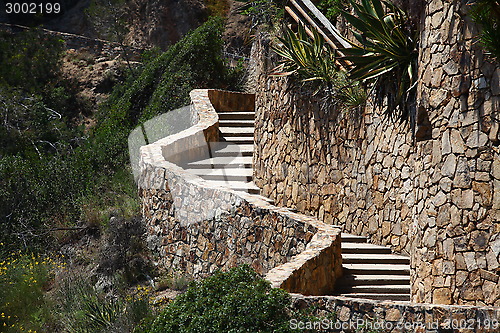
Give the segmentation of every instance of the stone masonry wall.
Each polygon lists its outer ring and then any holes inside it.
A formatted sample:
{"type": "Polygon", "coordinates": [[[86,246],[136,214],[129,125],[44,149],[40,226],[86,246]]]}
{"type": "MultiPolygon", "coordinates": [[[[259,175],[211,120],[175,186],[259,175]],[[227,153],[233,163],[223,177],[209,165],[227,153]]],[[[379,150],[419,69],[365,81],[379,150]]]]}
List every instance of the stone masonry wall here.
{"type": "Polygon", "coordinates": [[[273,65],[265,38],[256,42],[253,55],[260,65],[256,89],[256,152],[254,156],[255,183],[263,188],[263,194],[273,198],[277,203],[317,217],[321,220],[341,226],[346,231],[368,236],[372,242],[391,246],[394,250],[411,255],[412,277],[412,300],[416,302],[500,306],[499,274],[500,234],[500,153],[499,145],[500,69],[487,59],[473,37],[478,31],[467,15],[468,6],[459,1],[426,1],[419,57],[418,112],[421,129],[427,129],[429,135],[414,143],[408,125],[388,121],[369,105],[360,120],[350,116],[337,122],[331,113],[322,112],[314,98],[305,92],[293,88],[287,79],[267,76],[273,65]]]}
{"type": "MultiPolygon", "coordinates": [[[[231,193],[212,188],[203,188],[171,173],[168,177],[169,181],[156,189],[147,189],[146,185],[141,185],[140,194],[143,204],[143,216],[147,222],[148,230],[148,245],[159,257],[162,267],[170,268],[174,267],[196,277],[208,275],[218,269],[226,269],[242,263],[250,264],[260,275],[266,273],[272,268],[287,261],[292,257],[305,250],[306,246],[317,230],[312,226],[262,209],[258,210],[251,204],[231,193]],[[180,223],[174,212],[176,207],[173,201],[177,198],[183,198],[182,205],[188,207],[187,223],[180,223]],[[199,220],[198,216],[203,215],[202,210],[209,211],[215,209],[214,217],[199,220]],[[171,190],[169,184],[175,184],[177,190],[171,190]]],[[[151,169],[144,172],[154,175],[156,182],[161,182],[168,170],[151,169]]]]}
{"type": "Polygon", "coordinates": [[[500,115],[500,68],[489,61],[474,37],[479,32],[468,15],[469,6],[463,1],[443,1],[439,0],[426,3],[419,59],[418,108],[429,116],[432,132],[432,139],[416,144],[415,163],[413,173],[416,201],[413,212],[415,219],[414,235],[415,241],[412,256],[413,285],[412,292],[414,301],[421,302],[500,305],[499,275],[500,233],[500,139],[499,133],[500,115]]]}
{"type": "Polygon", "coordinates": [[[320,110],[319,101],[308,92],[295,88],[287,78],[268,77],[269,70],[274,67],[266,38],[262,37],[254,46],[253,55],[261,60],[255,62],[260,65],[256,89],[256,144],[254,156],[254,182],[263,189],[263,194],[275,200],[280,205],[293,208],[303,213],[315,216],[327,223],[339,225],[346,231],[370,237],[373,242],[392,246],[394,250],[408,254],[411,252],[409,229],[412,222],[411,208],[416,201],[411,175],[415,159],[409,126],[386,122],[382,116],[368,108],[363,118],[347,117],[339,123],[331,112],[320,110]]]}
{"type": "MultiPolygon", "coordinates": [[[[371,332],[398,333],[431,333],[442,332],[465,333],[479,332],[484,333],[496,333],[500,331],[500,307],[490,307],[423,304],[418,304],[406,302],[394,302],[357,299],[335,296],[305,296],[297,294],[292,294],[293,306],[297,309],[313,308],[315,315],[322,317],[332,313],[336,314],[332,320],[323,320],[316,323],[315,332],[341,332],[348,333],[371,332]]],[[[298,328],[307,326],[307,321],[296,319],[290,323],[298,328]]]]}

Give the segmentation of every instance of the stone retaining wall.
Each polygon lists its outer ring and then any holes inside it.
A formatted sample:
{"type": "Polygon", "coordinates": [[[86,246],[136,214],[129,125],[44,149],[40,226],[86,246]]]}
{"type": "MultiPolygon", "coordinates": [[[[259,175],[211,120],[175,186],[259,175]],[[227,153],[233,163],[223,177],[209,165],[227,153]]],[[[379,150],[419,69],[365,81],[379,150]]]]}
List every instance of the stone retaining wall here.
{"type": "Polygon", "coordinates": [[[265,39],[257,40],[253,53],[254,63],[258,64],[256,88],[256,151],[254,155],[254,180],[276,203],[317,217],[323,221],[341,226],[345,231],[368,236],[373,243],[391,246],[394,250],[411,256],[412,278],[412,300],[416,302],[500,306],[499,274],[500,242],[500,68],[487,60],[474,38],[477,29],[467,15],[468,6],[460,1],[438,1],[428,1],[425,6],[425,19],[421,37],[418,95],[419,141],[414,143],[408,124],[389,121],[369,105],[361,117],[349,116],[340,121],[335,120],[332,113],[322,111],[317,100],[308,93],[292,87],[289,80],[267,76],[274,63],[265,39]]]}
{"type": "Polygon", "coordinates": [[[333,290],[335,279],[341,275],[340,230],[312,218],[270,205],[266,202],[249,194],[214,186],[195,175],[188,173],[172,162],[195,158],[197,153],[203,154],[203,145],[218,139],[218,118],[214,107],[235,109],[235,104],[247,111],[252,105],[248,103],[249,95],[203,90],[191,91],[193,127],[141,148],[141,173],[138,183],[143,215],[146,224],[148,245],[157,256],[158,263],[164,268],[171,270],[179,269],[195,277],[205,276],[219,269],[226,269],[242,263],[250,264],[258,273],[263,274],[284,263],[289,265],[279,270],[279,274],[269,273],[270,279],[278,286],[286,287],[293,281],[293,286],[308,286],[304,290],[293,288],[306,294],[317,295],[333,290]],[[307,278],[313,274],[315,281],[300,279],[307,278]]]}
{"type": "Polygon", "coordinates": [[[432,135],[431,139],[416,145],[415,164],[412,174],[416,197],[414,208],[414,251],[412,255],[413,287],[413,300],[419,302],[500,305],[499,275],[500,235],[500,68],[488,61],[475,37],[479,31],[468,15],[469,5],[460,1],[438,1],[426,3],[424,28],[421,34],[418,98],[419,110],[428,114],[432,135]]]}
{"type": "MultiPolygon", "coordinates": [[[[447,305],[419,304],[404,302],[377,301],[331,296],[324,296],[320,297],[292,294],[293,306],[297,309],[313,308],[315,315],[324,317],[335,312],[334,318],[316,323],[315,332],[342,332],[347,333],[370,332],[399,333],[436,333],[440,332],[469,333],[475,332],[488,333],[496,333],[500,331],[500,307],[482,307],[447,305]]],[[[307,322],[296,319],[290,325],[306,327],[307,322]]]]}

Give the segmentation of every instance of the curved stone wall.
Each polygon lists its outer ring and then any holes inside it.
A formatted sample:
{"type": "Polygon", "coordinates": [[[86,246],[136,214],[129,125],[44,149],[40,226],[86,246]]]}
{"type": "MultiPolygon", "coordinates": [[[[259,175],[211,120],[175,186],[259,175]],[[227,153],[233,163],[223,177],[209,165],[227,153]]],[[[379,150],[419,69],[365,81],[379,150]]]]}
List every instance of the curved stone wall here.
{"type": "Polygon", "coordinates": [[[340,229],[324,224],[316,219],[273,206],[255,196],[216,186],[182,169],[176,163],[205,156],[208,142],[218,141],[218,118],[214,105],[220,110],[233,110],[239,107],[249,110],[247,99],[254,96],[211,90],[193,90],[191,94],[192,127],[141,148],[140,176],[138,182],[139,192],[142,202],[142,211],[147,230],[147,242],[161,267],[171,270],[179,269],[195,277],[205,276],[219,269],[225,269],[244,263],[251,265],[258,273],[267,275],[274,285],[311,295],[330,294],[333,290],[336,278],[341,276],[340,229]]]}
{"type": "Polygon", "coordinates": [[[291,87],[287,79],[267,77],[272,66],[271,55],[264,40],[257,41],[253,55],[259,65],[256,86],[256,151],[254,155],[254,178],[257,185],[263,188],[263,193],[282,205],[316,216],[321,220],[341,226],[345,231],[367,236],[375,243],[392,246],[393,250],[411,255],[412,275],[412,300],[416,302],[500,306],[499,274],[500,244],[500,69],[486,59],[479,44],[475,43],[476,28],[467,15],[468,7],[462,1],[427,1],[421,39],[418,96],[419,118],[418,142],[414,142],[407,125],[385,120],[380,111],[368,106],[361,118],[349,117],[337,122],[331,113],[323,112],[310,94],[291,87]]]}

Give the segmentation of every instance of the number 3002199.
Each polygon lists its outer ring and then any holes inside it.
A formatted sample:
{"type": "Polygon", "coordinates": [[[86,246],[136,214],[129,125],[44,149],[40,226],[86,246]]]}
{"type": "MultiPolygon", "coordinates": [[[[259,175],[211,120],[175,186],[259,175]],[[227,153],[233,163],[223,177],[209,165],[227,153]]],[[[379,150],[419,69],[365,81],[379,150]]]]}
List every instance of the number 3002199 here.
{"type": "Polygon", "coordinates": [[[57,14],[61,12],[61,7],[60,3],[19,3],[5,3],[5,9],[7,14],[57,14]]]}

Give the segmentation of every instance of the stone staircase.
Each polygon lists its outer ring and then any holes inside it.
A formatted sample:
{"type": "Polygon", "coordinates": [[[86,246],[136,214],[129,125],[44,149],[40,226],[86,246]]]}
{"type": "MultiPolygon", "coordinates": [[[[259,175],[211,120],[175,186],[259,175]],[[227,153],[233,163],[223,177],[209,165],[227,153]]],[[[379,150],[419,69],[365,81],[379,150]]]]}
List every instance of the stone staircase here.
{"type": "MultiPolygon", "coordinates": [[[[337,281],[337,295],[366,299],[404,301],[410,301],[410,271],[409,258],[392,254],[390,248],[367,243],[367,238],[343,233],[342,238],[342,255],[344,274],[341,280],[337,281]]],[[[183,165],[184,169],[214,184],[256,195],[272,204],[271,199],[260,196],[260,189],[252,182],[252,158],[254,147],[254,111],[220,111],[219,116],[219,129],[221,133],[221,142],[210,143],[209,156],[204,159],[189,162],[183,165]]]]}
{"type": "Polygon", "coordinates": [[[234,190],[241,191],[257,195],[260,193],[260,189],[252,182],[253,169],[252,168],[252,159],[254,147],[254,125],[255,111],[221,111],[219,114],[219,129],[221,133],[221,142],[210,143],[208,158],[191,162],[184,165],[184,169],[214,183],[216,185],[228,187],[234,190]]]}
{"type": "Polygon", "coordinates": [[[341,296],[367,299],[401,301],[410,301],[410,258],[405,256],[392,254],[391,249],[387,247],[368,243],[366,237],[358,236],[344,233],[341,235],[342,243],[342,259],[344,272],[344,276],[336,282],[336,293],[341,296]]]}

